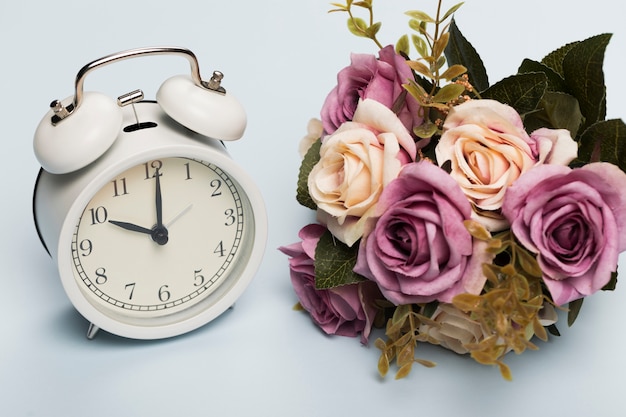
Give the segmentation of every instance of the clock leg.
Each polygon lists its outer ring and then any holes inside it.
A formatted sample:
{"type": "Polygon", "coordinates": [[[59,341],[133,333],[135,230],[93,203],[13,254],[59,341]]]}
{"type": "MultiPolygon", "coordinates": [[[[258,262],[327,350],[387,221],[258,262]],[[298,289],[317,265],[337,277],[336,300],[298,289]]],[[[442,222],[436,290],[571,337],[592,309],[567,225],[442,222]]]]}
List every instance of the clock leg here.
{"type": "Polygon", "coordinates": [[[92,323],[90,323],[89,326],[87,333],[87,335],[86,335],[89,340],[92,340],[96,335],[100,329],[100,328],[95,325],[92,323]]]}

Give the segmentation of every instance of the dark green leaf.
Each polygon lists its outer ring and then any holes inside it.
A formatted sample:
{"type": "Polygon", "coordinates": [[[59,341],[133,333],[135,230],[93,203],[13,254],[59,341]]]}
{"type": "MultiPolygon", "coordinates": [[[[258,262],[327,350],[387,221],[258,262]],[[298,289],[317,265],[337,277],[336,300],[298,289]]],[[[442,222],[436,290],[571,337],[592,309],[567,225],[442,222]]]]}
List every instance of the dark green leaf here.
{"type": "Polygon", "coordinates": [[[357,257],[359,244],[356,244],[350,247],[336,239],[328,230],[321,237],[316,247],[314,264],[316,279],[316,288],[321,289],[327,289],[344,285],[357,283],[365,280],[364,278],[353,272],[357,257]]]}
{"type": "Polygon", "coordinates": [[[430,319],[435,312],[439,304],[439,302],[438,301],[434,301],[425,305],[421,314],[430,319]]]}
{"type": "Polygon", "coordinates": [[[445,50],[445,56],[450,66],[457,64],[465,66],[468,70],[469,81],[479,92],[489,88],[489,83],[487,73],[482,60],[477,52],[468,40],[464,37],[453,19],[449,28],[450,38],[447,46],[445,50]]]}
{"type": "Polygon", "coordinates": [[[600,161],[608,162],[619,166],[622,170],[626,171],[626,124],[620,119],[610,119],[612,120],[601,121],[594,124],[584,131],[580,138],[580,145],[578,155],[578,160],[584,163],[600,161]]]}
{"type": "Polygon", "coordinates": [[[518,72],[520,74],[524,73],[541,72],[545,74],[547,78],[548,84],[548,90],[558,92],[568,93],[567,86],[563,78],[556,72],[549,67],[542,63],[528,59],[525,59],[519,67],[518,72]]]}
{"type": "Polygon", "coordinates": [[[613,272],[615,273],[612,273],[610,281],[601,289],[604,291],[612,291],[616,289],[617,283],[617,272],[613,272]]]}
{"type": "Polygon", "coordinates": [[[297,194],[296,198],[299,203],[304,206],[314,210],[317,209],[317,206],[310,196],[308,189],[308,178],[311,171],[315,165],[319,162],[320,158],[321,139],[319,139],[312,144],[302,161],[299,172],[297,187],[297,194]]]}
{"type": "Polygon", "coordinates": [[[566,129],[570,131],[572,138],[576,138],[583,119],[577,99],[571,95],[563,93],[548,91],[544,95],[540,102],[538,111],[526,116],[524,120],[524,124],[529,132],[542,127],[546,127],[556,129],[566,129]]]}
{"type": "Polygon", "coordinates": [[[560,333],[556,325],[554,324],[551,325],[547,327],[548,332],[554,336],[560,336],[560,333]]]}
{"type": "Polygon", "coordinates": [[[490,87],[481,94],[482,98],[490,98],[509,105],[522,115],[532,112],[536,109],[547,88],[547,80],[545,74],[541,73],[528,73],[516,75],[506,78],[490,87]]]}
{"type": "Polygon", "coordinates": [[[547,66],[553,70],[563,78],[564,78],[563,65],[563,59],[567,54],[578,42],[574,42],[563,46],[547,55],[542,59],[541,63],[547,66]]]}
{"type": "Polygon", "coordinates": [[[584,299],[585,298],[579,298],[579,299],[572,301],[569,304],[568,319],[568,326],[572,326],[574,323],[579,313],[583,303],[584,299]]]}
{"type": "Polygon", "coordinates": [[[582,113],[585,118],[583,130],[600,120],[604,120],[606,116],[606,87],[604,81],[603,65],[605,50],[611,38],[611,34],[603,34],[581,41],[571,48],[563,60],[563,67],[564,79],[573,95],[578,99],[582,113]]]}

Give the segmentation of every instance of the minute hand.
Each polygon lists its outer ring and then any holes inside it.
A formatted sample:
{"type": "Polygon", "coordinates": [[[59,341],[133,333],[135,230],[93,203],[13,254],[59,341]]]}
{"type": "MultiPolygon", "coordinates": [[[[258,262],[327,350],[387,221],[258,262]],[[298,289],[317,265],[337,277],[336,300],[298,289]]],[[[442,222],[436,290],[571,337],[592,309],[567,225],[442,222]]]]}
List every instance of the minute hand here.
{"type": "Polygon", "coordinates": [[[155,196],[156,214],[157,221],[156,228],[163,228],[162,211],[162,198],[160,182],[160,175],[159,170],[157,167],[155,174],[156,188],[155,192],[155,196]]]}

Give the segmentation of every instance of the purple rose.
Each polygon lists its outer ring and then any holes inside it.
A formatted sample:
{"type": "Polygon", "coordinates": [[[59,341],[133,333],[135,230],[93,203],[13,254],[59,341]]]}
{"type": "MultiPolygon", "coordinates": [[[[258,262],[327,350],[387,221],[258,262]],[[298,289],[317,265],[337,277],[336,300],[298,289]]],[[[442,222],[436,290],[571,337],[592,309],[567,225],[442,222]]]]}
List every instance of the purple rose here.
{"type": "Polygon", "coordinates": [[[326,333],[353,337],[361,333],[361,342],[366,345],[377,310],[374,301],[383,298],[375,284],[371,282],[365,282],[327,289],[318,290],[315,286],[314,263],[315,249],[320,237],[326,232],[326,228],[318,224],[310,224],[301,229],[299,236],[303,241],[279,248],[284,253],[289,256],[290,272],[292,284],[301,305],[310,315],[313,321],[326,333]]]}
{"type": "Polygon", "coordinates": [[[591,294],[601,289],[610,281],[612,271],[616,271],[619,252],[626,250],[626,193],[626,174],[613,164],[599,162],[589,164],[577,169],[554,165],[543,165],[534,168],[525,173],[507,190],[501,211],[511,223],[511,229],[518,240],[529,250],[537,254],[537,261],[543,273],[543,278],[555,304],[560,305],[591,294]]]}
{"type": "Polygon", "coordinates": [[[379,51],[379,60],[374,55],[364,54],[351,54],[351,65],[339,71],[337,78],[338,84],[328,95],[322,107],[321,114],[324,129],[327,134],[331,134],[343,123],[352,119],[359,100],[370,98],[392,109],[400,96],[404,95],[404,104],[396,114],[410,133],[416,127],[423,123],[423,118],[419,116],[419,103],[401,86],[414,78],[411,70],[403,57],[395,53],[393,46],[387,46],[379,51]]]}
{"type": "Polygon", "coordinates": [[[394,304],[424,303],[433,301],[450,302],[455,295],[462,293],[480,294],[486,279],[482,272],[482,264],[491,262],[493,258],[486,250],[486,243],[473,238],[464,225],[464,221],[470,219],[472,210],[468,200],[454,179],[443,170],[430,162],[422,161],[404,166],[399,176],[386,187],[379,200],[377,211],[380,217],[373,217],[368,223],[369,228],[361,243],[354,271],[376,282],[385,297],[394,304]]]}

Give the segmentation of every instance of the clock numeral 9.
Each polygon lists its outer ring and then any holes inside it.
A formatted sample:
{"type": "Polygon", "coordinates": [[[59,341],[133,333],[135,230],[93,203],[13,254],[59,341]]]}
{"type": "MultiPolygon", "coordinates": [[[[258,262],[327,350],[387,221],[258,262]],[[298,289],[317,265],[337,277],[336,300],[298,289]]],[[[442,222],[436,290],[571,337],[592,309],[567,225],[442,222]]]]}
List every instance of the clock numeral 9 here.
{"type": "Polygon", "coordinates": [[[81,254],[84,258],[88,256],[92,253],[93,247],[92,243],[89,239],[85,239],[80,242],[79,247],[80,250],[83,251],[81,254]]]}

